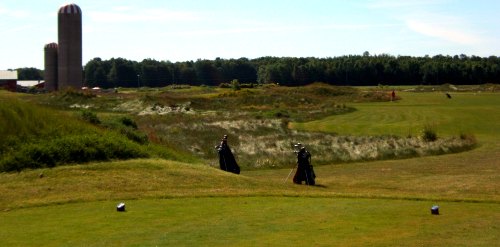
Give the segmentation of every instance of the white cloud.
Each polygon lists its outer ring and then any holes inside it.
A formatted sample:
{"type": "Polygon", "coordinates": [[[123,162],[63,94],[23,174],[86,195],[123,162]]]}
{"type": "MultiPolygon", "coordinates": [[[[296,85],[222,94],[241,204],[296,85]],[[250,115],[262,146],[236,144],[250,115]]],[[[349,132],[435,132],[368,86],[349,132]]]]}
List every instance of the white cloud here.
{"type": "Polygon", "coordinates": [[[472,31],[470,27],[468,27],[467,22],[457,17],[433,14],[422,14],[418,15],[415,15],[406,19],[405,22],[409,29],[413,30],[413,31],[423,35],[436,38],[461,45],[476,45],[482,43],[483,39],[477,34],[472,31]]]}
{"type": "Polygon", "coordinates": [[[434,40],[447,42],[451,45],[470,46],[486,44],[486,38],[480,34],[481,28],[475,27],[476,23],[472,23],[470,19],[463,16],[464,12],[451,12],[448,7],[454,4],[458,4],[456,0],[407,0],[403,1],[395,0],[369,0],[366,6],[370,9],[375,9],[375,11],[384,11],[394,18],[396,22],[400,22],[404,26],[405,26],[414,33],[428,37],[434,38],[434,40]]]}

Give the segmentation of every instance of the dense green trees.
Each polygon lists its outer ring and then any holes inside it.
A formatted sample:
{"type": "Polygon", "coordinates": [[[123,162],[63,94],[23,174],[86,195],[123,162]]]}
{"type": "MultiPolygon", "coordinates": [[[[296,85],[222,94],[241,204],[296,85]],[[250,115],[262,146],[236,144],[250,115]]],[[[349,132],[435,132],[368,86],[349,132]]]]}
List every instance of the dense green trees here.
{"type": "Polygon", "coordinates": [[[18,75],[18,80],[42,80],[43,78],[43,71],[37,69],[32,67],[27,67],[23,68],[19,68],[17,69],[18,75]]]}
{"type": "Polygon", "coordinates": [[[469,84],[500,83],[500,57],[493,56],[485,58],[474,56],[444,56],[440,55],[432,57],[393,56],[385,54],[372,56],[366,51],[363,55],[353,55],[330,58],[263,57],[255,59],[242,58],[238,59],[224,59],[188,61],[182,62],[157,61],[152,59],[146,59],[141,62],[130,61],[122,58],[113,58],[109,60],[92,59],[84,67],[85,82],[87,86],[114,87],[135,87],[139,86],[158,87],[174,84],[209,85],[217,85],[237,80],[241,83],[278,83],[282,85],[303,85],[315,82],[322,82],[338,85],[407,85],[430,84],[469,84]]]}

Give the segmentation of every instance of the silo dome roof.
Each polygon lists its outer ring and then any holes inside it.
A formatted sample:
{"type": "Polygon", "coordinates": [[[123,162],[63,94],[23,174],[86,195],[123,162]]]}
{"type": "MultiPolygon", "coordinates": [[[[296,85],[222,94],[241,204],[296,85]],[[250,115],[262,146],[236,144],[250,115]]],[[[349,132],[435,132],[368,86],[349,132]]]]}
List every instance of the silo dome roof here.
{"type": "Polygon", "coordinates": [[[75,4],[71,3],[73,4],[68,4],[61,6],[59,10],[59,14],[81,14],[82,12],[79,6],[75,4]]]}
{"type": "Polygon", "coordinates": [[[50,44],[46,44],[44,48],[48,49],[49,48],[58,48],[58,47],[57,43],[48,43],[50,44]]]}

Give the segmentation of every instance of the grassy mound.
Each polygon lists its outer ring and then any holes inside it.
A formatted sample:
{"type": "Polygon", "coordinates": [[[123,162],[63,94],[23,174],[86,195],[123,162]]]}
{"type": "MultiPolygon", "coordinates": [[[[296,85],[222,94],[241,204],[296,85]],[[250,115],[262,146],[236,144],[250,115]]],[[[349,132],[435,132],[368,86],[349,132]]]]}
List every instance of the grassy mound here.
{"type": "Polygon", "coordinates": [[[69,163],[80,163],[94,161],[103,161],[117,159],[125,159],[155,156],[155,148],[151,149],[146,145],[142,145],[125,134],[121,134],[117,131],[111,131],[88,123],[79,119],[72,114],[64,112],[59,112],[20,101],[10,97],[0,97],[0,138],[3,142],[0,142],[0,171],[18,171],[28,168],[52,167],[69,163]]]}
{"type": "Polygon", "coordinates": [[[144,146],[134,143],[121,136],[108,133],[101,134],[93,133],[84,135],[71,135],[58,138],[40,141],[19,145],[15,151],[8,154],[0,161],[0,170],[5,171],[18,171],[28,168],[32,169],[36,168],[53,167],[70,163],[84,163],[92,161],[106,161],[116,159],[120,159],[143,158],[151,156],[144,146]]]}
{"type": "Polygon", "coordinates": [[[19,173],[0,173],[0,195],[0,211],[10,208],[28,207],[32,206],[84,201],[117,200],[147,198],[162,198],[200,196],[225,196],[250,194],[254,195],[263,194],[276,190],[254,179],[229,173],[200,164],[192,164],[160,159],[141,159],[135,160],[120,161],[97,163],[90,163],[83,165],[63,166],[50,169],[24,170],[19,173]]]}

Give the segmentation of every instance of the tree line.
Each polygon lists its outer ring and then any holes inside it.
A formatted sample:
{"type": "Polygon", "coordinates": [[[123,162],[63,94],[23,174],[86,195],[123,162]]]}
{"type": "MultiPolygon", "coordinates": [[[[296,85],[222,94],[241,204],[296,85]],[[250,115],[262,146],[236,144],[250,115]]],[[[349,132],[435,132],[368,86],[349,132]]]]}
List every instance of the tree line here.
{"type": "MultiPolygon", "coordinates": [[[[18,80],[43,80],[44,78],[44,71],[33,67],[26,67],[22,68],[19,68],[15,70],[18,72],[18,80]]],[[[9,69],[9,71],[12,71],[12,69],[9,69]]]]}
{"type": "Polygon", "coordinates": [[[236,80],[240,83],[256,84],[273,83],[290,86],[304,85],[315,82],[322,82],[334,85],[349,85],[353,86],[366,85],[432,85],[449,83],[458,85],[469,84],[500,83],[500,57],[494,56],[484,57],[460,55],[450,56],[439,55],[431,57],[393,56],[385,54],[379,55],[371,55],[367,51],[362,55],[354,55],[326,58],[302,57],[262,57],[254,59],[241,58],[237,59],[221,59],[209,60],[201,59],[194,61],[175,62],[146,59],[140,62],[128,60],[123,58],[113,58],[106,60],[95,58],[89,61],[84,67],[84,80],[85,86],[106,88],[121,87],[160,87],[173,84],[203,85],[216,86],[236,80]]]}

